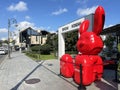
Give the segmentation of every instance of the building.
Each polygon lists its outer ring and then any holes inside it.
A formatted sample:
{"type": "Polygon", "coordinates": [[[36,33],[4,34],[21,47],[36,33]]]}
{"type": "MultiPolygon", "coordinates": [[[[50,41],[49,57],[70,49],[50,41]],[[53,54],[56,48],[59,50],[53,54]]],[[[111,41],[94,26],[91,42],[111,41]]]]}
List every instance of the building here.
{"type": "Polygon", "coordinates": [[[106,57],[108,59],[116,59],[117,57],[117,53],[120,52],[119,46],[120,44],[120,24],[116,24],[116,25],[109,27],[106,28],[102,31],[101,36],[104,42],[104,47],[102,53],[101,51],[101,56],[106,57]]]}
{"type": "Polygon", "coordinates": [[[40,44],[41,45],[45,44],[47,39],[47,35],[50,33],[44,30],[36,30],[30,27],[29,27],[23,30],[19,30],[19,34],[17,38],[16,37],[16,41],[15,45],[19,45],[19,47],[26,47],[30,46],[39,45],[40,44]]]}

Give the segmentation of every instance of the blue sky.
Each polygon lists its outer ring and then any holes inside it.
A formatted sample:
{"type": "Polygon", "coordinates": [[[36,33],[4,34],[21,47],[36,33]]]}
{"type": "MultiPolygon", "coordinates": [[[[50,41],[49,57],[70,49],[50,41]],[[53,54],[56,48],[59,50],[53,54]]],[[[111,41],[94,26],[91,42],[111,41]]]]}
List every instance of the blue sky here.
{"type": "Polygon", "coordinates": [[[44,29],[51,32],[57,31],[57,30],[59,27],[72,21],[83,17],[84,16],[94,12],[97,6],[100,5],[105,9],[106,16],[105,23],[105,27],[106,27],[120,23],[120,10],[119,12],[120,6],[120,0],[0,0],[0,39],[7,39],[7,36],[8,18],[12,20],[11,18],[15,18],[16,19],[19,26],[16,28],[13,27],[13,25],[11,26],[10,31],[13,32],[17,33],[18,29],[23,29],[30,26],[36,29],[44,29]]]}

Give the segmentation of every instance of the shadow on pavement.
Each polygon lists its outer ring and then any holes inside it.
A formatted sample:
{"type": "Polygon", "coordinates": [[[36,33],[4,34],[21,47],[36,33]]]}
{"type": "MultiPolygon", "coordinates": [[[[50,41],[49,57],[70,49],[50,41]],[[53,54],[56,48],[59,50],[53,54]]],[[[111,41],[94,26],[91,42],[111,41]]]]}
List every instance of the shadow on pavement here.
{"type": "Polygon", "coordinates": [[[113,84],[112,82],[108,82],[111,84],[108,84],[102,81],[96,81],[95,83],[96,87],[100,88],[100,90],[118,90],[117,85],[113,84]]]}
{"type": "Polygon", "coordinates": [[[44,61],[42,62],[38,65],[26,76],[16,85],[11,89],[9,90],[17,90],[19,87],[30,75],[41,66],[43,66],[41,65],[45,62],[44,61]]]}

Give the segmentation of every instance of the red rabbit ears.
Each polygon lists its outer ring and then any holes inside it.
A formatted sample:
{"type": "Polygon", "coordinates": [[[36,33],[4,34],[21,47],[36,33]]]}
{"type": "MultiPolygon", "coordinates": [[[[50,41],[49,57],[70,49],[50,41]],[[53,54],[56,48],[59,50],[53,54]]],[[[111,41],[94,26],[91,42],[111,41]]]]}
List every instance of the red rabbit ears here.
{"type": "Polygon", "coordinates": [[[98,7],[95,12],[94,19],[93,32],[94,32],[98,35],[102,32],[104,24],[105,18],[105,13],[103,7],[99,6],[98,7]]]}
{"type": "Polygon", "coordinates": [[[89,27],[89,20],[84,20],[81,24],[79,30],[80,34],[82,34],[82,33],[87,31],[89,27]]]}
{"type": "MultiPolygon", "coordinates": [[[[95,12],[94,17],[93,31],[95,33],[98,35],[101,33],[104,25],[105,17],[105,13],[103,7],[99,6],[98,7],[95,12]]],[[[87,31],[87,30],[89,27],[89,20],[85,20],[85,22],[84,20],[80,26],[80,30],[79,28],[80,35],[81,34],[86,31],[87,31]]]]}

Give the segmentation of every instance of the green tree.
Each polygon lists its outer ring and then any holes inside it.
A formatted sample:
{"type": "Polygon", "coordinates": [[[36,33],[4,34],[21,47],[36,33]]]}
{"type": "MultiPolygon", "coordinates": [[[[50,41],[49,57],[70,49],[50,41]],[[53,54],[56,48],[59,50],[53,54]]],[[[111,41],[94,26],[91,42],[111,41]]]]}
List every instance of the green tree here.
{"type": "Polygon", "coordinates": [[[65,48],[66,52],[70,52],[77,53],[76,45],[78,38],[78,31],[72,31],[74,32],[69,32],[65,34],[65,48]]]}
{"type": "Polygon", "coordinates": [[[113,44],[114,40],[115,42],[115,37],[111,36],[113,35],[108,35],[105,41],[104,40],[104,44],[109,48],[107,49],[112,50],[114,42],[113,44]]]}
{"type": "Polygon", "coordinates": [[[46,45],[47,43],[50,47],[50,50],[53,51],[57,51],[58,49],[58,35],[55,33],[51,34],[48,34],[47,40],[46,41],[46,45]]]}
{"type": "Polygon", "coordinates": [[[36,46],[32,46],[31,49],[33,52],[39,53],[39,51],[41,48],[42,47],[38,45],[36,46]]]}
{"type": "Polygon", "coordinates": [[[45,44],[41,46],[40,53],[44,55],[46,55],[50,54],[51,50],[50,52],[50,45],[46,44],[45,44]]]}
{"type": "Polygon", "coordinates": [[[0,40],[0,46],[2,46],[2,40],[0,40]]]}
{"type": "MultiPolygon", "coordinates": [[[[115,36],[114,36],[110,34],[109,36],[108,34],[104,42],[104,43],[106,47],[106,49],[103,53],[108,57],[113,57],[111,56],[115,54],[115,48],[113,46],[116,39],[115,36]]],[[[116,45],[116,47],[117,47],[117,46],[116,45]]]]}
{"type": "Polygon", "coordinates": [[[2,42],[8,44],[8,40],[5,40],[2,42]]]}

